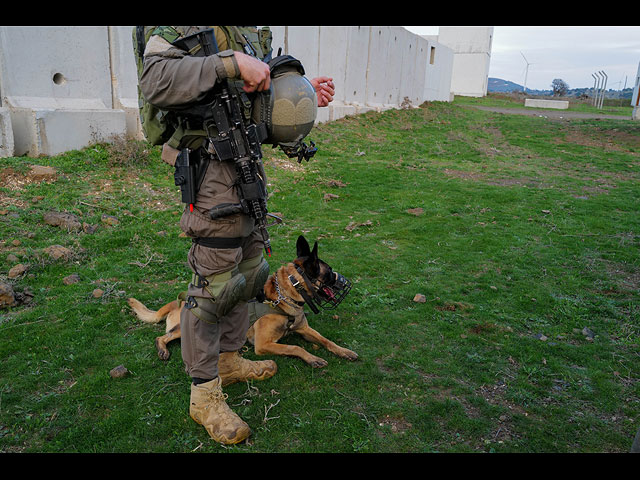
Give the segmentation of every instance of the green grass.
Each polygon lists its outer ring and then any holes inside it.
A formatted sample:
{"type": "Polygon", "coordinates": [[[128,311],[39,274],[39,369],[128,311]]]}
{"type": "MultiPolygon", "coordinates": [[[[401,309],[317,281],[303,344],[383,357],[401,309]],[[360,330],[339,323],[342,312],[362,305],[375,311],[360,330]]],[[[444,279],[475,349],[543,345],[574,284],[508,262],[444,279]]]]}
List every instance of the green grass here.
{"type": "MultiPolygon", "coordinates": [[[[0,452],[627,452],[640,422],[639,344],[640,232],[640,124],[628,120],[566,121],[483,112],[454,104],[428,103],[417,109],[370,113],[318,126],[310,135],[320,148],[313,160],[301,166],[266,146],[265,167],[271,185],[270,212],[281,212],[286,223],[272,228],[272,269],[292,259],[298,234],[319,242],[319,255],[355,283],[353,290],[337,311],[309,315],[311,324],[330,339],[359,353],[356,363],[340,359],[323,350],[311,350],[330,362],[324,369],[313,369],[296,358],[275,357],[279,373],[267,381],[227,386],[228,403],[253,429],[248,443],[226,448],[213,443],[202,428],[188,417],[189,382],[182,365],[179,342],[170,343],[171,360],[159,361],[153,343],[165,326],[143,325],[132,316],[125,301],[131,295],[155,309],[176,296],[190,276],[185,263],[189,240],[178,236],[181,207],[170,169],[159,160],[159,151],[135,144],[116,149],[101,145],[53,158],[0,158],[0,278],[32,300],[0,312],[0,452]],[[42,223],[43,214],[52,210],[69,212],[97,228],[93,233],[70,232],[42,223]],[[54,182],[27,182],[30,164],[52,165],[59,173],[54,182]],[[72,259],[52,261],[42,250],[57,243],[74,251],[72,259]],[[17,261],[29,266],[25,275],[10,280],[6,274],[17,261]],[[122,379],[110,378],[109,371],[122,363],[131,373],[122,379]],[[65,286],[61,279],[76,272],[81,281],[65,286]],[[117,217],[118,225],[102,222],[103,213],[117,217]],[[96,287],[106,292],[100,299],[91,295],[96,287]],[[418,292],[426,297],[424,304],[412,301],[418,292]],[[585,326],[595,334],[592,340],[582,333],[585,326]]],[[[313,348],[294,336],[282,341],[313,348]]]]}
{"type": "MultiPolygon", "coordinates": [[[[465,97],[459,96],[455,98],[455,104],[460,105],[479,105],[487,107],[511,108],[518,109],[524,108],[524,102],[525,98],[541,98],[553,101],[553,97],[524,96],[521,91],[517,93],[490,93],[485,97],[465,97]]],[[[569,108],[565,111],[570,112],[588,113],[598,115],[618,115],[627,117],[631,117],[633,109],[628,98],[626,101],[621,99],[609,100],[603,103],[602,109],[591,105],[589,100],[584,100],[571,97],[563,97],[558,100],[569,100],[569,108]]],[[[534,108],[537,110],[557,111],[556,109],[534,108]]]]}

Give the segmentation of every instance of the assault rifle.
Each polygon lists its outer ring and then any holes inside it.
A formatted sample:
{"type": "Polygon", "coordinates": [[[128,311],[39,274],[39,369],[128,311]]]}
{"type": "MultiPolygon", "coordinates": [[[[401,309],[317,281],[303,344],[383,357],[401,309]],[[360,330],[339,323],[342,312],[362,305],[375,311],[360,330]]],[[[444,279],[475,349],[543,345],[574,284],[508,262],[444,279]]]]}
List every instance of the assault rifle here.
{"type": "Polygon", "coordinates": [[[267,226],[267,210],[266,203],[267,195],[264,172],[261,161],[262,156],[261,143],[266,137],[266,127],[262,124],[256,124],[245,121],[242,114],[238,94],[227,86],[223,86],[218,94],[214,95],[213,103],[209,104],[204,116],[204,126],[210,134],[208,138],[206,149],[210,153],[214,153],[220,161],[233,160],[235,164],[237,176],[237,186],[240,192],[240,204],[224,204],[213,207],[208,214],[214,219],[235,213],[242,212],[254,218],[261,232],[266,252],[271,256],[271,248],[267,226]],[[210,135],[215,131],[216,135],[210,135]]]}
{"type": "MultiPolygon", "coordinates": [[[[262,156],[261,144],[267,137],[266,126],[262,123],[256,125],[244,120],[238,91],[229,85],[229,81],[225,80],[211,92],[209,99],[203,104],[191,107],[185,116],[201,121],[208,135],[206,150],[221,161],[234,161],[237,175],[236,185],[240,194],[240,204],[221,204],[211,208],[209,214],[211,218],[215,219],[241,212],[254,218],[261,232],[266,252],[271,256],[271,247],[267,227],[267,215],[281,222],[279,218],[267,213],[266,203],[267,195],[264,172],[261,161],[262,156]]],[[[181,152],[176,163],[175,183],[181,186],[182,200],[191,206],[195,201],[196,184],[202,181],[200,165],[197,158],[192,159],[186,149],[181,152]]],[[[219,52],[213,29],[208,29],[173,42],[175,46],[196,56],[208,56],[219,52]]]]}

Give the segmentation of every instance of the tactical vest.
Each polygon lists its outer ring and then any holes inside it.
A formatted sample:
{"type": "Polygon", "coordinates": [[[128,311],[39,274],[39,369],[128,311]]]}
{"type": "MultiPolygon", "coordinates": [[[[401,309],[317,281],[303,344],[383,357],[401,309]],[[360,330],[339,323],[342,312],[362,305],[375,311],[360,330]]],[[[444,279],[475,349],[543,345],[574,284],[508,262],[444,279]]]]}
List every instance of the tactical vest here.
{"type": "MultiPolygon", "coordinates": [[[[137,65],[138,79],[140,79],[143,68],[143,57],[146,44],[152,35],[158,35],[170,43],[204,29],[212,28],[219,51],[230,49],[252,55],[267,62],[271,55],[272,33],[268,27],[232,26],[199,27],[185,26],[145,26],[133,28],[133,42],[137,65]]],[[[180,116],[172,112],[163,110],[147,102],[141,92],[138,85],[138,92],[140,116],[143,132],[147,141],[154,145],[161,145],[165,143],[176,149],[187,147],[194,148],[200,146],[207,134],[199,125],[193,125],[183,121],[180,116]]],[[[251,112],[251,101],[242,89],[243,83],[240,79],[234,81],[230,79],[229,85],[236,89],[242,99],[246,118],[250,118],[251,112]]]]}

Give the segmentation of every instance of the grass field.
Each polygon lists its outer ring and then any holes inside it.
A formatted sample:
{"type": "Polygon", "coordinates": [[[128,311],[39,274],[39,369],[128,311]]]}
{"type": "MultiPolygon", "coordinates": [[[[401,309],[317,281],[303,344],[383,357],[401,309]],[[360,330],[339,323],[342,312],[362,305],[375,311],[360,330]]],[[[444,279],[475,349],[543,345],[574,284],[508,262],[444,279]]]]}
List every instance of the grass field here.
{"type": "Polygon", "coordinates": [[[50,158],[0,158],[0,282],[12,288],[18,304],[0,309],[0,452],[628,452],[640,423],[640,123],[627,120],[555,120],[478,111],[457,101],[351,117],[317,127],[310,136],[320,147],[316,157],[302,166],[265,146],[265,166],[270,184],[270,212],[280,212],[285,223],[271,228],[272,270],[293,258],[298,234],[319,242],[319,255],[355,283],[353,290],[336,312],[309,313],[310,323],[328,338],[360,354],[356,363],[340,359],[293,336],[282,341],[301,345],[330,363],[317,370],[294,358],[274,357],[280,370],[271,380],[227,386],[228,403],[253,428],[249,442],[231,447],[218,446],[188,416],[189,380],[183,370],[179,342],[170,343],[171,359],[162,362],[157,356],[153,340],[164,332],[164,325],[142,325],[131,313],[125,300],[132,296],[157,309],[184,289],[190,273],[185,262],[190,240],[179,236],[180,202],[170,168],[159,160],[159,151],[137,143],[101,145],[50,158]],[[63,226],[48,224],[52,212],[68,213],[78,222],[63,226]],[[37,176],[32,165],[52,166],[56,174],[37,176]],[[111,378],[109,371],[122,364],[129,372],[122,378],[111,378]]]}

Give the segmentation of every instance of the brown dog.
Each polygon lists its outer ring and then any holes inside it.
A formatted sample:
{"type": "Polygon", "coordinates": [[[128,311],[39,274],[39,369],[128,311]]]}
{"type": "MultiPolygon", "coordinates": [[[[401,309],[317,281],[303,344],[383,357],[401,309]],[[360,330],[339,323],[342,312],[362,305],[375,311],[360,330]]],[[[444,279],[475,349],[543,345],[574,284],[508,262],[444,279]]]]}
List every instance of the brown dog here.
{"type": "MultiPolygon", "coordinates": [[[[317,257],[317,241],[311,251],[305,237],[299,236],[297,243],[297,259],[281,267],[266,280],[262,298],[248,302],[252,324],[247,333],[247,340],[254,345],[255,353],[259,355],[282,355],[299,357],[313,367],[324,367],[328,363],[323,359],[311,354],[301,347],[293,345],[284,345],[277,343],[280,339],[292,332],[298,333],[306,340],[324,347],[335,355],[350,360],[355,360],[359,357],[355,352],[337,345],[310,327],[303,308],[306,303],[316,314],[322,308],[328,309],[335,308],[344,298],[350,289],[351,283],[342,276],[334,272],[328,264],[317,257]]],[[[166,346],[170,341],[180,338],[180,311],[186,302],[177,300],[169,303],[156,311],[151,311],[135,298],[129,298],[128,303],[138,318],[147,323],[157,323],[166,317],[166,334],[157,338],[155,342],[159,357],[165,361],[171,356],[166,346]]]]}

